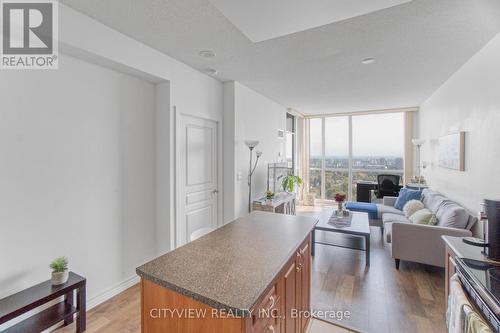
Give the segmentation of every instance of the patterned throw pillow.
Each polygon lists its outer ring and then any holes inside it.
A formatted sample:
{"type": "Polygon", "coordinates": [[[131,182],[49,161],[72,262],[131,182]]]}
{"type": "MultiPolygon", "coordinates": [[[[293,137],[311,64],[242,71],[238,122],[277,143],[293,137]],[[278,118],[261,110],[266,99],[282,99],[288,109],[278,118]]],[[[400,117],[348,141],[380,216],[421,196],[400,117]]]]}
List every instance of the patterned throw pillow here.
{"type": "Polygon", "coordinates": [[[410,221],[415,224],[428,224],[431,219],[433,214],[432,213],[429,209],[425,208],[416,212],[412,215],[409,218],[410,221]]]}
{"type": "Polygon", "coordinates": [[[417,200],[410,200],[405,204],[403,208],[403,212],[406,217],[410,217],[412,215],[416,212],[424,208],[425,208],[423,203],[421,201],[417,200]]]}

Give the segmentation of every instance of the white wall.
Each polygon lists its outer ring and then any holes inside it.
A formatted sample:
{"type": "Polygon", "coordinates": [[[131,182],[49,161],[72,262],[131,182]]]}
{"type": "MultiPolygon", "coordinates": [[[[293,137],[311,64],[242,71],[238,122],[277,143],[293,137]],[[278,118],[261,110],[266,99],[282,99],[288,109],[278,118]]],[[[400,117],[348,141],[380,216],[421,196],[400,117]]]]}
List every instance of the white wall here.
{"type": "Polygon", "coordinates": [[[432,164],[424,171],[424,175],[431,186],[464,205],[473,212],[477,212],[480,204],[484,198],[500,198],[500,151],[499,147],[500,139],[500,33],[474,56],[430,97],[420,108],[419,117],[419,128],[420,136],[428,141],[422,148],[422,160],[432,164]],[[444,169],[437,166],[437,139],[442,135],[458,131],[466,131],[466,159],[465,172],[444,169]]]}
{"type": "Polygon", "coordinates": [[[3,267],[0,271],[0,298],[51,277],[48,265],[54,257],[66,255],[70,262],[70,269],[83,275],[88,279],[88,294],[91,298],[135,275],[135,267],[155,256],[155,149],[155,88],[153,84],[137,78],[87,63],[69,56],[60,55],[60,70],[48,71],[3,71],[0,77],[0,157],[0,261],[3,267]]]}
{"type": "Polygon", "coordinates": [[[225,222],[248,213],[248,188],[247,181],[249,165],[249,150],[244,143],[245,140],[257,140],[261,142],[254,151],[254,162],[255,160],[255,150],[263,153],[253,177],[253,199],[263,195],[267,188],[267,164],[284,160],[285,148],[285,140],[278,138],[278,129],[284,130],[286,125],[286,113],[287,109],[283,106],[244,86],[237,82],[229,82],[224,85],[225,93],[225,121],[224,125],[225,137],[225,152],[228,158],[225,162],[224,178],[225,182],[225,188],[234,186],[234,194],[229,197],[225,195],[225,222]],[[242,178],[238,180],[238,174],[241,174],[242,178]],[[234,208],[234,216],[230,216],[234,208]],[[228,148],[233,152],[227,152],[228,148]],[[232,159],[230,154],[234,154],[232,159]]]}
{"type": "Polygon", "coordinates": [[[48,263],[56,256],[64,254],[70,258],[70,268],[88,277],[88,298],[93,304],[104,299],[136,273],[134,268],[149,259],[171,249],[171,229],[174,222],[174,108],[183,112],[222,122],[223,104],[222,83],[200,72],[61,4],[59,14],[61,63],[57,71],[3,71],[0,75],[0,96],[2,103],[0,110],[0,261],[4,267],[0,273],[0,298],[48,278],[48,263]],[[141,77],[158,84],[154,85],[136,77],[141,77]]]}
{"type": "MultiPolygon", "coordinates": [[[[157,99],[156,150],[157,165],[156,176],[157,195],[156,200],[156,215],[158,232],[157,247],[159,253],[163,253],[171,248],[173,234],[172,229],[172,224],[175,218],[173,193],[175,161],[174,148],[174,108],[182,112],[217,121],[222,121],[223,116],[223,90],[222,83],[168,56],[112,29],[60,3],[59,7],[60,27],[60,50],[69,54],[122,71],[150,78],[161,83],[157,88],[161,94],[157,99]]],[[[223,165],[221,153],[219,165],[223,165]]]]}
{"type": "Polygon", "coordinates": [[[235,136],[235,81],[224,83],[224,102],[223,137],[223,154],[224,158],[223,163],[223,169],[224,173],[223,182],[223,222],[226,223],[232,221],[236,216],[236,208],[235,204],[236,200],[235,196],[236,186],[236,179],[235,136]]]}

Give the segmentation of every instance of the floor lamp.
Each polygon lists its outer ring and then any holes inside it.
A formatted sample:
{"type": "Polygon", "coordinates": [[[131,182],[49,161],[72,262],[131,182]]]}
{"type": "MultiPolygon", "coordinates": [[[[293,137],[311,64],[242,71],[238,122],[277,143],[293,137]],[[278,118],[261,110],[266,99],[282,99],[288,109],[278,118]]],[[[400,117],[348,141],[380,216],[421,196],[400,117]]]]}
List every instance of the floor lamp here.
{"type": "Polygon", "coordinates": [[[262,152],[258,151],[256,153],[256,160],[254,165],[252,165],[253,150],[259,143],[259,141],[253,140],[248,140],[244,142],[249,149],[250,151],[249,167],[248,182],[249,191],[248,200],[248,211],[250,214],[251,210],[251,206],[252,188],[252,177],[257,165],[258,161],[262,154],[262,152]]]}
{"type": "Polygon", "coordinates": [[[420,139],[415,138],[411,140],[413,141],[412,142],[417,148],[417,181],[419,185],[421,182],[421,170],[420,172],[421,166],[421,148],[425,141],[424,139],[420,139]]]}

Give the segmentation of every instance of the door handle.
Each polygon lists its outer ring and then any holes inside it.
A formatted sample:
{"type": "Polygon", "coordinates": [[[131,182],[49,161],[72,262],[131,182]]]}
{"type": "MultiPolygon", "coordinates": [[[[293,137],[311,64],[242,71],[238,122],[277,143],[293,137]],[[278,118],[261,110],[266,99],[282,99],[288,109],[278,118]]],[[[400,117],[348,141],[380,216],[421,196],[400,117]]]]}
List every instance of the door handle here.
{"type": "Polygon", "coordinates": [[[212,194],[217,194],[218,192],[217,188],[216,190],[215,188],[213,191],[212,189],[212,194]]]}

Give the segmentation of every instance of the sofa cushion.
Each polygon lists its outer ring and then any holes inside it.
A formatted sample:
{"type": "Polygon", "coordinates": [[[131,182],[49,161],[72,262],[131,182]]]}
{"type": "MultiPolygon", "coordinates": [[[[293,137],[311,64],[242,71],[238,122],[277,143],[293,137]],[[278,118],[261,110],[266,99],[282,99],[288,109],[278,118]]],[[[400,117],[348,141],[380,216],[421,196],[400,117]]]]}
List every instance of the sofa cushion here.
{"type": "Polygon", "coordinates": [[[422,195],[422,191],[420,190],[411,190],[406,188],[402,188],[400,191],[398,198],[396,201],[395,205],[394,205],[396,209],[402,210],[404,206],[408,201],[413,200],[420,200],[422,195]]]}
{"type": "Polygon", "coordinates": [[[438,220],[438,226],[449,227],[464,229],[466,228],[469,220],[469,214],[466,209],[462,207],[456,203],[450,200],[444,200],[439,207],[437,211],[436,216],[438,220]]]}
{"type": "Polygon", "coordinates": [[[406,217],[410,217],[412,215],[416,212],[424,208],[424,204],[421,201],[417,200],[410,200],[405,204],[403,208],[403,212],[406,217]]]}
{"type": "Polygon", "coordinates": [[[437,196],[433,196],[431,201],[426,205],[424,203],[425,208],[428,208],[433,214],[437,214],[437,212],[441,206],[443,202],[450,200],[445,197],[441,195],[435,195],[437,196]]]}
{"type": "Polygon", "coordinates": [[[415,224],[429,224],[430,221],[433,215],[431,211],[428,208],[424,208],[412,214],[409,218],[410,221],[415,224]]]}
{"type": "Polygon", "coordinates": [[[405,215],[404,214],[401,210],[399,210],[392,206],[389,206],[381,204],[377,204],[377,207],[378,219],[382,219],[382,218],[385,213],[389,213],[401,215],[405,215]]]}
{"type": "Polygon", "coordinates": [[[432,197],[436,195],[440,195],[439,193],[435,191],[428,188],[424,189],[423,188],[422,194],[422,198],[421,198],[423,203],[427,206],[429,201],[430,201],[432,197]]]}
{"type": "Polygon", "coordinates": [[[396,222],[403,223],[410,223],[410,220],[403,215],[390,213],[385,213],[384,215],[383,213],[382,219],[385,227],[386,222],[387,223],[392,223],[396,222]]]}
{"type": "Polygon", "coordinates": [[[424,203],[424,207],[430,209],[434,214],[436,213],[438,208],[442,201],[447,199],[444,196],[438,192],[434,191],[430,189],[424,189],[422,193],[422,202],[424,203]]]}

